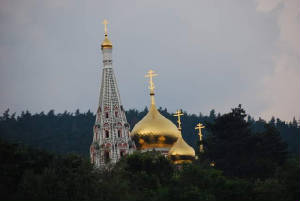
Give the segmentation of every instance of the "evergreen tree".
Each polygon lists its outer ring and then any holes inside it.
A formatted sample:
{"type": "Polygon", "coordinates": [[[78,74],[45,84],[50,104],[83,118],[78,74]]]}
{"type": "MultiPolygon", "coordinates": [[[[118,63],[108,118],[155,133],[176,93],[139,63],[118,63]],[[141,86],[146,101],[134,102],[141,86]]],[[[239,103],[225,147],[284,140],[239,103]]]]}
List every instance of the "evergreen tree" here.
{"type": "Polygon", "coordinates": [[[224,171],[224,174],[228,176],[235,176],[245,178],[260,178],[264,179],[273,175],[277,165],[283,164],[286,158],[287,150],[286,144],[282,142],[281,138],[278,132],[274,127],[265,125],[263,126],[267,127],[264,132],[254,135],[250,128],[250,124],[245,120],[246,114],[244,108],[243,110],[240,104],[238,107],[233,109],[230,113],[225,114],[215,120],[214,124],[208,124],[208,128],[212,134],[206,139],[206,154],[209,159],[215,162],[217,168],[224,171]]]}

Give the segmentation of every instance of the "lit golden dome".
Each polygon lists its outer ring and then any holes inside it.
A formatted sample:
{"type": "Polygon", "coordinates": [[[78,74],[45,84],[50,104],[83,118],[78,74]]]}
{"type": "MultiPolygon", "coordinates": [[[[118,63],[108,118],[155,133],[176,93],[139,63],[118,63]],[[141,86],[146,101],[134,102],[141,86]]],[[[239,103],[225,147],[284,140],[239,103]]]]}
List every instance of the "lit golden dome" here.
{"type": "Polygon", "coordinates": [[[150,70],[147,75],[150,79],[150,87],[149,85],[151,100],[151,105],[149,111],[145,117],[135,125],[130,135],[135,142],[138,149],[159,148],[170,148],[176,141],[180,137],[180,133],[176,126],[168,119],[161,115],[157,109],[155,105],[154,96],[154,85],[152,81],[153,76],[155,76],[154,71],[150,70]]]}
{"type": "Polygon", "coordinates": [[[175,125],[168,119],[161,115],[154,104],[152,104],[147,115],[140,121],[136,124],[131,132],[131,136],[136,142],[138,148],[142,149],[146,148],[167,147],[171,147],[176,141],[180,135],[180,133],[175,125]]]}
{"type": "Polygon", "coordinates": [[[195,152],[193,148],[187,144],[181,136],[180,136],[176,142],[171,148],[169,151],[168,155],[171,160],[176,164],[186,163],[187,162],[191,162],[195,157],[195,152]]]}

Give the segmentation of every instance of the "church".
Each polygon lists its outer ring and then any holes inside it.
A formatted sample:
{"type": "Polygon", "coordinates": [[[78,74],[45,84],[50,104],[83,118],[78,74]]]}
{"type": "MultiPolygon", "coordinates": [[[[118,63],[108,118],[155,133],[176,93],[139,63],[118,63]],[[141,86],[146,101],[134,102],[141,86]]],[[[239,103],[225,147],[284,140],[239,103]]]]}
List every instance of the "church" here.
{"type": "MultiPolygon", "coordinates": [[[[93,129],[93,140],[90,149],[90,158],[95,167],[102,168],[110,164],[114,164],[122,157],[135,151],[145,152],[154,150],[169,158],[175,164],[179,164],[187,162],[192,162],[195,158],[195,152],[193,148],[184,141],[181,132],[181,122],[180,118],[183,114],[178,110],[175,115],[178,119],[178,127],[160,113],[156,107],[155,98],[155,88],[153,78],[158,75],[151,69],[145,77],[149,78],[150,100],[150,105],[148,113],[135,125],[131,131],[125,115],[125,111],[121,101],[116,79],[113,69],[112,60],[112,52],[113,46],[108,37],[107,24],[109,23],[104,19],[104,39],[101,45],[101,49],[103,57],[102,76],[99,101],[95,123],[93,129]]],[[[198,125],[200,140],[202,140],[201,127],[198,125]]],[[[203,151],[203,147],[200,146],[200,151],[203,151]]]]}

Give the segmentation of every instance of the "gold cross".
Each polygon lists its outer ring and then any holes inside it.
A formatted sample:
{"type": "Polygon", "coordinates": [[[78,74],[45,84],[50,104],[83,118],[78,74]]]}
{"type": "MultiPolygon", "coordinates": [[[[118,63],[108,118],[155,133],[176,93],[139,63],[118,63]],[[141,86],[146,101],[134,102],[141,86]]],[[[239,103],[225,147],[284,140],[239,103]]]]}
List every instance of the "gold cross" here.
{"type": "Polygon", "coordinates": [[[105,18],[102,23],[104,24],[104,29],[106,37],[107,35],[107,26],[108,22],[105,18]]]}
{"type": "Polygon", "coordinates": [[[183,114],[181,110],[177,110],[175,114],[172,116],[175,116],[179,119],[177,121],[178,125],[178,129],[181,130],[181,120],[180,116],[184,115],[183,114]]]}
{"type": "Polygon", "coordinates": [[[200,123],[199,122],[195,128],[195,130],[199,130],[199,133],[198,134],[200,138],[200,141],[202,141],[202,135],[203,137],[202,133],[202,129],[206,127],[202,124],[200,123]]]}
{"type": "Polygon", "coordinates": [[[150,95],[154,95],[154,91],[155,87],[153,81],[153,77],[158,75],[159,74],[155,74],[153,70],[149,70],[147,74],[146,73],[145,77],[149,77],[149,83],[150,95]]]}
{"type": "Polygon", "coordinates": [[[199,147],[200,151],[200,152],[204,152],[202,141],[202,135],[203,137],[202,132],[202,130],[200,130],[206,127],[202,125],[204,124],[198,123],[196,127],[194,128],[197,130],[199,130],[199,133],[198,133],[200,141],[200,149],[199,147]]]}

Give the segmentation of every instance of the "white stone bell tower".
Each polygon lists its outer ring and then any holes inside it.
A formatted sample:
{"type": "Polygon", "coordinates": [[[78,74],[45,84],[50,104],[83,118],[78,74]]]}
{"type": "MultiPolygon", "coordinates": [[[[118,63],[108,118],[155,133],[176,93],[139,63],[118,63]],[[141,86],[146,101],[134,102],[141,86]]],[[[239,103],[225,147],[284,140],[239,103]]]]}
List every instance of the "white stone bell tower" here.
{"type": "Polygon", "coordinates": [[[129,135],[130,130],[121,101],[115,76],[113,71],[112,60],[112,44],[108,38],[107,31],[107,22],[105,19],[103,23],[105,27],[105,37],[101,45],[101,48],[103,56],[102,81],[100,91],[100,95],[95,124],[93,130],[93,141],[90,147],[90,152],[91,162],[97,167],[101,168],[107,166],[107,165],[116,163],[122,156],[129,154],[135,150],[135,146],[129,135]]]}

